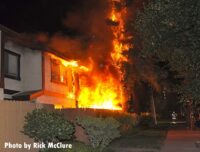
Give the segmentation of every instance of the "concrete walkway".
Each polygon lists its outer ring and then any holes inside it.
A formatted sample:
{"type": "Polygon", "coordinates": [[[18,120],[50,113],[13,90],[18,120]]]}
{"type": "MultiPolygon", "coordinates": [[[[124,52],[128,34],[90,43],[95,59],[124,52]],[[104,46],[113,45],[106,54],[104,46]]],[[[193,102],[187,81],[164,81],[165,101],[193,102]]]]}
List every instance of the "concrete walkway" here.
{"type": "Polygon", "coordinates": [[[167,135],[167,137],[164,145],[161,149],[161,152],[200,152],[200,146],[198,149],[197,146],[194,144],[198,141],[200,141],[200,131],[181,130],[180,130],[170,130],[167,135]]]}

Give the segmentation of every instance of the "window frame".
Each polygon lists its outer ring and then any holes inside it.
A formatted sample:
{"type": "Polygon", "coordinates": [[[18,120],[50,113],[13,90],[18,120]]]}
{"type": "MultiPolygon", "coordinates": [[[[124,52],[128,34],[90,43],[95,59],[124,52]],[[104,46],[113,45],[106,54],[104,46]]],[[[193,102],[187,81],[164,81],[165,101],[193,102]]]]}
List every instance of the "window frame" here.
{"type": "Polygon", "coordinates": [[[51,82],[58,84],[65,85],[66,87],[67,83],[67,80],[66,82],[62,82],[58,80],[54,79],[53,80],[52,74],[53,76],[52,64],[57,64],[59,68],[59,78],[61,76],[60,65],[61,67],[60,63],[53,63],[57,61],[56,59],[52,59],[51,57],[50,61],[50,65],[51,71],[50,69],[51,73],[51,82]]]}
{"type": "Polygon", "coordinates": [[[4,74],[6,78],[8,78],[20,81],[21,80],[20,71],[21,73],[20,65],[21,55],[17,53],[11,51],[7,49],[4,49],[4,74]],[[15,76],[8,73],[8,67],[9,63],[8,56],[10,54],[16,57],[17,57],[17,75],[15,76]],[[7,53],[8,55],[5,54],[7,53]]]}

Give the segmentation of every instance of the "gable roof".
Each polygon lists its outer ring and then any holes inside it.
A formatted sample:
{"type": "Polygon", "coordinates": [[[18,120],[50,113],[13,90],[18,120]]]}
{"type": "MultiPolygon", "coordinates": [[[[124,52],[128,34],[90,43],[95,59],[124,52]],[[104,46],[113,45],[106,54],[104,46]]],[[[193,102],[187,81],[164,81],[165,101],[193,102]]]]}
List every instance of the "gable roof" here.
{"type": "Polygon", "coordinates": [[[60,52],[54,49],[48,47],[44,45],[36,40],[35,40],[31,37],[28,36],[24,34],[19,33],[4,26],[0,24],[0,31],[4,32],[3,33],[3,38],[4,36],[5,40],[9,40],[14,42],[25,47],[27,47],[31,49],[40,51],[49,52],[57,56],[66,60],[68,60],[67,55],[60,52]]]}
{"type": "Polygon", "coordinates": [[[43,46],[38,42],[34,40],[30,37],[27,36],[23,34],[18,33],[0,24],[0,29],[3,33],[3,38],[4,36],[5,41],[10,40],[25,47],[26,47],[37,50],[43,50],[44,48],[44,46],[43,46]]]}

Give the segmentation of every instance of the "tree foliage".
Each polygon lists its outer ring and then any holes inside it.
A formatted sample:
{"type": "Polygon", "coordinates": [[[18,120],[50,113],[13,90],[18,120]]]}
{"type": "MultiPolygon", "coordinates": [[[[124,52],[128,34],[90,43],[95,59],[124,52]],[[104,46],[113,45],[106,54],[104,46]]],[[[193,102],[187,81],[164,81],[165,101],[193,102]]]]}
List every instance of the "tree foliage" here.
{"type": "Polygon", "coordinates": [[[200,43],[200,0],[194,0],[190,1],[186,0],[180,0],[176,1],[172,0],[153,0],[145,6],[143,11],[139,12],[135,24],[136,30],[138,31],[142,40],[142,52],[144,56],[155,56],[159,57],[163,61],[169,61],[171,68],[175,71],[179,72],[180,76],[184,77],[184,81],[181,87],[178,88],[180,92],[189,97],[195,101],[200,101],[200,43]]]}

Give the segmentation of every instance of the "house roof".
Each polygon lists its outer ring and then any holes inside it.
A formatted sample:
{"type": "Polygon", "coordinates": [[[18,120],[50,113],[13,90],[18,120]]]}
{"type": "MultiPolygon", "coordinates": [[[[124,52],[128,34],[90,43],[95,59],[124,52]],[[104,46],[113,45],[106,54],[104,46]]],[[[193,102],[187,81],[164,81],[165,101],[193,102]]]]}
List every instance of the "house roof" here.
{"type": "Polygon", "coordinates": [[[37,50],[43,50],[44,48],[44,46],[43,46],[38,42],[30,37],[24,34],[18,33],[0,24],[0,29],[3,33],[3,36],[5,40],[10,40],[25,47],[26,47],[37,50]]]}
{"type": "Polygon", "coordinates": [[[37,94],[37,96],[43,93],[42,90],[32,90],[30,91],[26,91],[17,93],[12,96],[13,99],[16,100],[20,100],[24,101],[32,99],[34,99],[37,94]]]}
{"type": "Polygon", "coordinates": [[[0,24],[0,31],[1,31],[5,34],[3,34],[5,38],[5,40],[10,40],[25,47],[26,47],[36,50],[40,51],[49,52],[53,54],[54,54],[59,57],[67,60],[68,59],[66,54],[60,52],[56,50],[46,46],[38,41],[24,34],[18,33],[17,32],[6,27],[0,24]]]}

